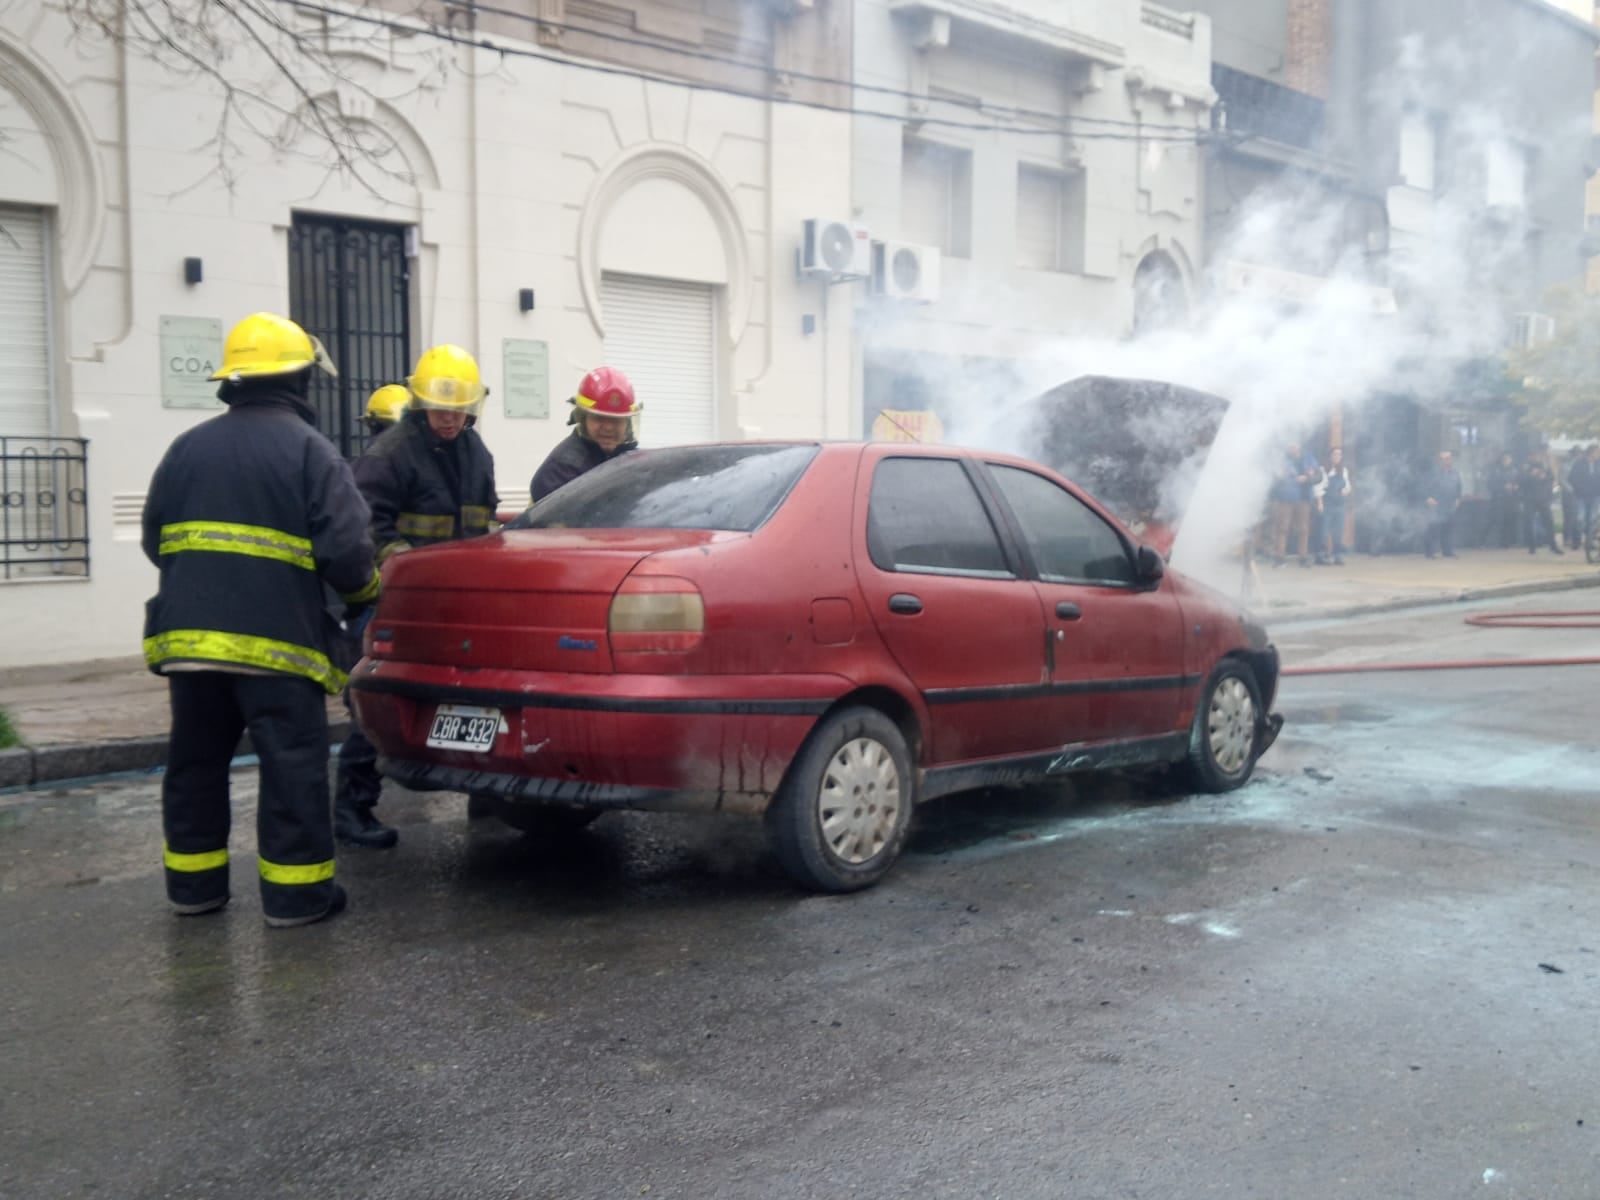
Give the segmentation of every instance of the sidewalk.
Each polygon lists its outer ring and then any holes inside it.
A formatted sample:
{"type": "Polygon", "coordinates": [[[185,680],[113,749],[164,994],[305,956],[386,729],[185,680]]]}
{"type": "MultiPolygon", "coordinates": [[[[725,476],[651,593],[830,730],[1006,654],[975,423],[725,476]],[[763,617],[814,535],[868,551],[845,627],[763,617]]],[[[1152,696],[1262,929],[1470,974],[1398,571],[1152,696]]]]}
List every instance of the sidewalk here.
{"type": "Polygon", "coordinates": [[[1600,585],[1600,566],[1588,565],[1581,550],[1557,556],[1544,549],[1532,556],[1525,550],[1461,550],[1456,558],[1427,559],[1420,554],[1372,556],[1349,553],[1343,566],[1300,567],[1292,560],[1281,568],[1256,563],[1254,592],[1242,598],[1269,626],[1287,621],[1352,615],[1426,605],[1600,585]]]}
{"type": "MultiPolygon", "coordinates": [[[[117,772],[154,769],[165,765],[169,712],[165,680],[149,672],[142,658],[133,657],[64,665],[0,670],[0,700],[27,748],[0,751],[0,789],[117,772]]],[[[328,709],[331,739],[338,743],[348,731],[348,716],[339,697],[329,697],[328,709]]],[[[252,753],[247,735],[238,750],[241,755],[252,753]]]]}
{"type": "MultiPolygon", "coordinates": [[[[120,771],[156,769],[165,763],[168,714],[165,682],[147,671],[139,657],[48,667],[0,670],[0,700],[29,748],[0,752],[0,789],[120,771]]],[[[1600,585],[1600,568],[1586,564],[1581,552],[1556,557],[1543,550],[1531,557],[1525,550],[1465,550],[1458,558],[1428,560],[1417,554],[1374,557],[1350,554],[1344,567],[1256,566],[1255,592],[1245,600],[1271,626],[1287,621],[1343,616],[1431,604],[1600,585]]],[[[328,700],[332,740],[343,740],[349,722],[339,697],[328,700]]]]}

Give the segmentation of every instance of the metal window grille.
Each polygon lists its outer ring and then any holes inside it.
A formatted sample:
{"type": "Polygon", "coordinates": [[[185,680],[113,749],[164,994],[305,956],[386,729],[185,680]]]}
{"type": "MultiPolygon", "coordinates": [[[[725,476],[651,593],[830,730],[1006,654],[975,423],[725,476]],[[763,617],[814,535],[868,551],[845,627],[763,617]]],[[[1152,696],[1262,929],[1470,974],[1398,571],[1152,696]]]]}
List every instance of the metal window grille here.
{"type": "Polygon", "coordinates": [[[0,437],[0,565],[6,580],[63,576],[87,577],[89,570],[89,543],[87,519],[87,439],[75,438],[0,437]]]}
{"type": "Polygon", "coordinates": [[[323,342],[340,372],[337,381],[319,371],[313,372],[311,398],[320,428],[348,458],[360,455],[369,439],[362,418],[368,396],[381,385],[404,382],[412,365],[410,318],[410,263],[406,252],[407,227],[301,214],[295,215],[290,233],[290,316],[323,342]]]}

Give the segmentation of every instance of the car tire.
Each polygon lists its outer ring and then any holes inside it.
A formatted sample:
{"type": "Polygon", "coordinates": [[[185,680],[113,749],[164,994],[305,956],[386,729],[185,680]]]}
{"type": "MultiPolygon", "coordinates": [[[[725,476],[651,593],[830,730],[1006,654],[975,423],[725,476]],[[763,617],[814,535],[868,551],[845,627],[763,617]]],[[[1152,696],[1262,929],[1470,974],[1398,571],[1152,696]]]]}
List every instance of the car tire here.
{"type": "Polygon", "coordinates": [[[905,842],[915,801],[915,777],[905,736],[895,722],[877,709],[859,706],[841,709],[826,716],[811,733],[789,769],[766,814],[768,833],[780,865],[799,885],[815,892],[846,893],[876,884],[895,862],[905,842]]]}
{"type": "Polygon", "coordinates": [[[586,827],[601,815],[603,810],[597,807],[579,807],[560,805],[519,804],[512,802],[502,802],[496,814],[502,822],[528,836],[543,839],[553,839],[571,835],[586,827]]]}
{"type": "Polygon", "coordinates": [[[1259,687],[1252,671],[1244,662],[1231,658],[1220,661],[1205,682],[1192,724],[1187,764],[1188,777],[1196,789],[1214,794],[1240,787],[1249,779],[1256,760],[1262,709],[1259,687]]]}

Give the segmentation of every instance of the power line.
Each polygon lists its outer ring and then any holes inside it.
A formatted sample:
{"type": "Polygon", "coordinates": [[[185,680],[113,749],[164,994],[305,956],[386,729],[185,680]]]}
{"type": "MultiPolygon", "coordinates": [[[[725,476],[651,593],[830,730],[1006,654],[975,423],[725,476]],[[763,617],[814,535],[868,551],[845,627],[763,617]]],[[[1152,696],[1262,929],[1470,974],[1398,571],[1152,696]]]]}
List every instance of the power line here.
{"type": "Polygon", "coordinates": [[[754,71],[775,71],[793,79],[825,85],[849,88],[853,91],[916,101],[939,103],[1015,118],[1032,118],[1053,121],[1068,121],[1140,130],[1172,131],[1193,134],[1192,128],[1176,125],[1160,125],[1123,119],[1074,114],[1063,114],[1017,106],[991,105],[981,100],[919,93],[851,80],[746,62],[733,57],[639,37],[541,18],[532,14],[510,10],[468,0],[469,11],[503,17],[611,42],[754,71]]]}
{"type": "MultiPolygon", "coordinates": [[[[673,87],[837,114],[882,119],[907,125],[928,126],[970,132],[987,132],[1086,140],[1199,145],[1235,140],[1231,135],[1209,130],[1185,130],[1176,134],[1154,134],[1026,128],[996,123],[979,124],[934,117],[908,116],[855,107],[761,93],[720,84],[678,78],[549,53],[524,46],[505,46],[481,37],[469,37],[430,24],[416,25],[362,11],[349,11],[306,0],[280,0],[289,7],[341,19],[351,20],[410,35],[420,34],[457,45],[488,51],[508,57],[528,59],[614,77],[634,79],[673,87]]],[[[1071,119],[1053,115],[1052,120],[1071,119]]]]}

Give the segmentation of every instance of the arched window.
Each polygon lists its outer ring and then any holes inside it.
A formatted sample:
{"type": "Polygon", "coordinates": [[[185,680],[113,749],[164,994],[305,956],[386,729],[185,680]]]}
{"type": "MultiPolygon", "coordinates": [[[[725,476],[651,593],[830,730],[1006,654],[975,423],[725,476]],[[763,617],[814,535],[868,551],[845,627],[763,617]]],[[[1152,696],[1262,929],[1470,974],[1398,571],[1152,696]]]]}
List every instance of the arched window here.
{"type": "Polygon", "coordinates": [[[0,365],[0,437],[43,438],[58,433],[55,389],[58,298],[67,294],[86,269],[100,225],[98,180],[90,164],[78,121],[59,92],[26,61],[0,45],[0,129],[5,129],[5,169],[0,171],[0,365]],[[67,267],[66,288],[56,277],[64,261],[67,267]]]}
{"type": "Polygon", "coordinates": [[[1161,250],[1146,255],[1137,268],[1134,278],[1134,334],[1138,335],[1164,329],[1179,328],[1188,322],[1189,302],[1182,274],[1170,255],[1161,250]]]}
{"type": "Polygon", "coordinates": [[[632,150],[605,170],[592,189],[580,236],[582,283],[594,322],[603,339],[605,361],[629,374],[643,407],[642,436],[651,446],[713,440],[723,436],[727,360],[747,320],[750,301],[749,258],[743,228],[729,192],[704,163],[674,147],[648,146],[632,150]]]}

